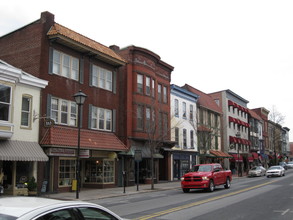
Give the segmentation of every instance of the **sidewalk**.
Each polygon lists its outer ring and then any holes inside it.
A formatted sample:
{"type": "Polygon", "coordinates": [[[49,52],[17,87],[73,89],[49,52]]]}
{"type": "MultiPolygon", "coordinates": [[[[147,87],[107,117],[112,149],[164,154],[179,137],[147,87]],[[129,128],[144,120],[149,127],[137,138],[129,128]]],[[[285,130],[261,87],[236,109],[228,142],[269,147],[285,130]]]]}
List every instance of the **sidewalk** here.
{"type": "MultiPolygon", "coordinates": [[[[155,191],[173,189],[179,189],[181,188],[180,181],[173,181],[171,182],[160,182],[156,184],[154,184],[154,188],[155,189],[151,190],[151,184],[140,184],[138,187],[138,192],[137,190],[137,186],[138,185],[125,187],[125,194],[124,191],[124,187],[119,187],[99,189],[88,189],[82,188],[80,192],[79,193],[79,200],[88,201],[100,199],[105,198],[121,196],[126,196],[139,193],[153,192],[155,191]]],[[[65,200],[75,200],[76,198],[76,192],[62,192],[64,193],[42,194],[41,197],[43,197],[65,200]]]]}

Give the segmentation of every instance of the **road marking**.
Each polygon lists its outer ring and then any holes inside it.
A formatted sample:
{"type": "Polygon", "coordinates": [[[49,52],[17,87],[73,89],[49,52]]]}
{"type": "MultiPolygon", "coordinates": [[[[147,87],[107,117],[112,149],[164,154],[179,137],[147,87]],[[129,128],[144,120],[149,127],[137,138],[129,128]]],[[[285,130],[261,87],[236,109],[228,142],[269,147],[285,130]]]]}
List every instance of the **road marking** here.
{"type": "MultiPolygon", "coordinates": [[[[283,213],[280,215],[284,215],[290,211],[290,209],[285,210],[284,211],[282,210],[274,210],[274,212],[283,213]]],[[[291,210],[291,212],[292,212],[292,211],[291,210]]]]}
{"type": "Polygon", "coordinates": [[[268,185],[277,181],[277,180],[273,181],[272,181],[247,188],[234,192],[229,193],[224,195],[218,196],[200,201],[176,207],[162,211],[155,213],[139,217],[140,218],[135,218],[135,220],[145,220],[160,216],[168,214],[174,212],[189,208],[213,201],[221,199],[227,197],[236,195],[241,193],[268,185]]]}

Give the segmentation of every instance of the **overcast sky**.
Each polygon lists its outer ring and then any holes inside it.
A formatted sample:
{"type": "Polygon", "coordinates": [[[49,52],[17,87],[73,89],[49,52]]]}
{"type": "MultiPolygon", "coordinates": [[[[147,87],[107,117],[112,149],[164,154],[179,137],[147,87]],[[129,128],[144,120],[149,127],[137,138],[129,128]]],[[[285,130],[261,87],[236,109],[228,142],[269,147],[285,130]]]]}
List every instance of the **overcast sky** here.
{"type": "Polygon", "coordinates": [[[292,97],[293,47],[293,0],[274,1],[268,0],[247,0],[243,1],[233,0],[229,1],[217,0],[146,0],[86,0],[82,1],[54,0],[47,1],[35,0],[14,0],[12,1],[0,1],[0,36],[26,25],[40,18],[41,11],[49,11],[55,15],[55,21],[106,46],[117,45],[122,48],[131,45],[147,48],[160,56],[162,60],[175,68],[172,74],[172,83],[181,86],[186,83],[206,93],[229,89],[249,101],[247,108],[264,107],[269,110],[275,106],[278,112],[285,116],[285,121],[282,125],[291,129],[289,141],[293,141],[293,101],[292,97]]]}

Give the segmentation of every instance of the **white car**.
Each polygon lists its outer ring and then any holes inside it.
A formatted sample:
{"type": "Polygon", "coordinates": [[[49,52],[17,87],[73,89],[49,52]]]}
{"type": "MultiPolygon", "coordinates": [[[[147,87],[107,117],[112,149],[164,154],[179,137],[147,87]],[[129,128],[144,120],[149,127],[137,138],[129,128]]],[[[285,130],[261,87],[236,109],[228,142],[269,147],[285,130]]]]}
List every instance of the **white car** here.
{"type": "Polygon", "coordinates": [[[262,166],[257,166],[253,167],[249,170],[248,175],[248,177],[259,176],[265,176],[266,174],[266,169],[262,166]]]}
{"type": "Polygon", "coordinates": [[[121,220],[123,219],[111,211],[107,209],[102,206],[91,203],[80,201],[64,201],[52,199],[43,198],[39,197],[7,197],[0,199],[0,219],[3,220],[63,220],[68,219],[72,220],[87,219],[94,219],[117,220],[121,220]]]}
{"type": "Polygon", "coordinates": [[[266,175],[268,178],[272,176],[277,176],[282,177],[280,176],[285,176],[285,170],[282,166],[276,165],[277,166],[272,166],[266,171],[266,175]]]}
{"type": "Polygon", "coordinates": [[[293,167],[293,161],[291,161],[287,163],[287,167],[290,169],[292,169],[293,167]]]}

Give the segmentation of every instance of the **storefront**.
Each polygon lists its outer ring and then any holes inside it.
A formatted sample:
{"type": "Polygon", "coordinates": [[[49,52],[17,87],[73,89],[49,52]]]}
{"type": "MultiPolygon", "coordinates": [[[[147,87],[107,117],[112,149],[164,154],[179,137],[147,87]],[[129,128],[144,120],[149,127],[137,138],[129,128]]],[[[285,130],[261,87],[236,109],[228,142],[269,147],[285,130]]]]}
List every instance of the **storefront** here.
{"type": "Polygon", "coordinates": [[[0,175],[1,177],[0,182],[4,188],[4,194],[13,195],[28,195],[28,191],[27,184],[30,179],[34,177],[37,181],[37,170],[38,166],[37,162],[43,162],[48,161],[48,158],[38,143],[34,142],[19,141],[11,140],[0,140],[0,175]]]}
{"type": "Polygon", "coordinates": [[[180,179],[185,173],[189,172],[196,163],[196,157],[197,153],[195,151],[194,153],[188,152],[178,151],[174,151],[172,152],[173,158],[173,180],[180,180],[180,179]]]}
{"type": "MultiPolygon", "coordinates": [[[[114,133],[86,130],[82,130],[81,133],[80,154],[79,152],[80,164],[81,188],[104,188],[113,187],[118,185],[118,166],[119,164],[117,156],[118,153],[126,150],[126,146],[120,141],[114,133]]],[[[72,183],[76,178],[77,141],[76,130],[68,127],[55,126],[50,128],[42,140],[41,144],[49,158],[49,162],[45,170],[47,170],[44,180],[48,180],[47,192],[63,192],[75,190],[72,183]]]]}

